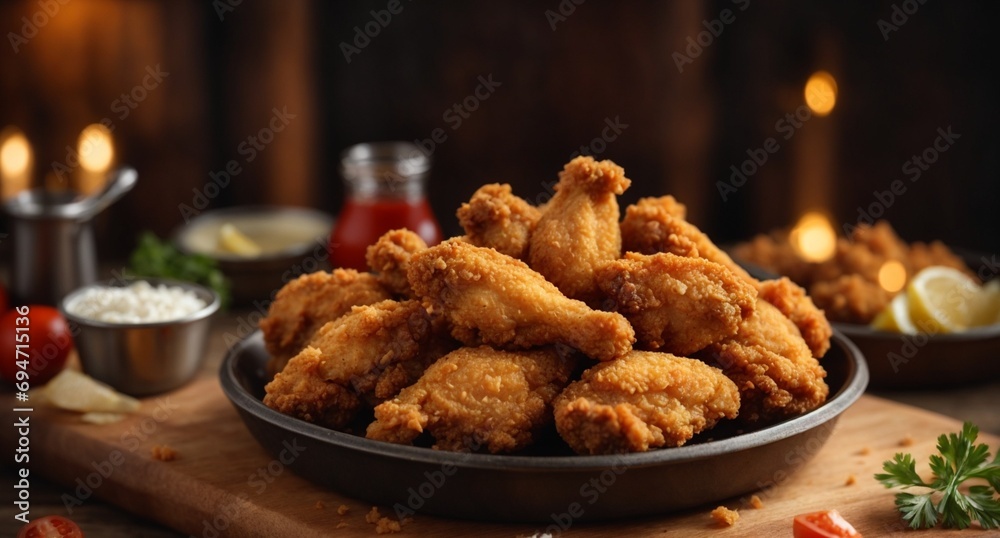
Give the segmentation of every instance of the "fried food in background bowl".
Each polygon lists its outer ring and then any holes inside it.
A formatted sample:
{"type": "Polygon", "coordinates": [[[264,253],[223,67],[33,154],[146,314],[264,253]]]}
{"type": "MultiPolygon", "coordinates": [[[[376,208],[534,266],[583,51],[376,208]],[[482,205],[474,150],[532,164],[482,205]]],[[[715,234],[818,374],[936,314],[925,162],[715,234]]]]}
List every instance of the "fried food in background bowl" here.
{"type": "Polygon", "coordinates": [[[760,270],[755,272],[785,275],[808,290],[816,304],[823,308],[836,327],[852,339],[863,351],[869,362],[873,388],[904,389],[962,384],[1000,378],[1000,362],[994,360],[1000,350],[1000,279],[980,285],[994,276],[995,262],[987,256],[964,253],[960,255],[939,241],[905,243],[886,221],[878,221],[872,226],[862,225],[855,229],[850,238],[838,237],[832,257],[822,262],[805,262],[790,238],[790,232],[780,230],[758,236],[733,248],[733,257],[760,270]]]}

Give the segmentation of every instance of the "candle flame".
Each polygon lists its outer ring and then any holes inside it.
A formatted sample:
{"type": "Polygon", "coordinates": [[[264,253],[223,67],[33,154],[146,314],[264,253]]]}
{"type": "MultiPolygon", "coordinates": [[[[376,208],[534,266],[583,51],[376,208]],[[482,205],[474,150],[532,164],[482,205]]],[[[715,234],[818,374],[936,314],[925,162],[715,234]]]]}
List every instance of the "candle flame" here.
{"type": "Polygon", "coordinates": [[[78,151],[80,164],[83,169],[90,172],[104,172],[109,169],[114,157],[114,150],[111,132],[102,124],[91,124],[84,128],[80,135],[78,142],[78,151]]]}
{"type": "Polygon", "coordinates": [[[828,218],[819,212],[809,212],[802,216],[791,232],[789,239],[793,248],[802,259],[811,262],[822,262],[831,258],[836,250],[836,234],[828,218]]]}
{"type": "Polygon", "coordinates": [[[907,271],[901,262],[894,260],[890,260],[883,263],[878,272],[878,282],[885,290],[891,293],[896,293],[903,289],[907,281],[907,271]]]}
{"type": "Polygon", "coordinates": [[[4,134],[0,135],[0,181],[2,181],[2,192],[5,199],[29,187],[30,175],[29,171],[33,160],[33,153],[29,142],[25,135],[15,128],[8,128],[4,134]]]}
{"type": "Polygon", "coordinates": [[[804,90],[805,102],[812,112],[818,116],[826,116],[832,111],[836,103],[837,94],[838,90],[836,81],[832,75],[825,71],[817,71],[807,80],[804,90]]]}

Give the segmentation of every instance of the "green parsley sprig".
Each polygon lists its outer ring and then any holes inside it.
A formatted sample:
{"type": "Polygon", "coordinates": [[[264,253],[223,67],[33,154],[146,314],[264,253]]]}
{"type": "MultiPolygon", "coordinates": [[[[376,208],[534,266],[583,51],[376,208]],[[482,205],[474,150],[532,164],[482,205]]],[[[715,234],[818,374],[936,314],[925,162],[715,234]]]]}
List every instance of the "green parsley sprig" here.
{"type": "Polygon", "coordinates": [[[223,307],[228,305],[230,297],[229,283],[218,266],[216,260],[201,254],[183,254],[168,241],[160,240],[153,232],[145,231],[140,236],[137,246],[130,256],[130,266],[126,270],[131,275],[145,277],[164,278],[197,283],[207,286],[219,294],[223,307]]]}
{"type": "Polygon", "coordinates": [[[912,487],[928,488],[933,491],[921,494],[902,492],[896,495],[895,504],[912,529],[935,527],[940,519],[944,527],[962,529],[969,527],[974,519],[985,529],[1000,528],[1000,500],[996,496],[1000,488],[1000,452],[990,461],[989,447],[985,444],[975,444],[978,434],[978,427],[967,421],[959,434],[941,435],[938,439],[937,448],[940,454],[930,456],[930,467],[935,477],[928,483],[923,481],[917,473],[912,455],[897,453],[892,460],[883,463],[884,473],[875,474],[875,478],[887,488],[900,487],[906,489],[912,487]],[[969,479],[984,479],[989,485],[974,485],[967,488],[967,493],[959,489],[969,479]]]}

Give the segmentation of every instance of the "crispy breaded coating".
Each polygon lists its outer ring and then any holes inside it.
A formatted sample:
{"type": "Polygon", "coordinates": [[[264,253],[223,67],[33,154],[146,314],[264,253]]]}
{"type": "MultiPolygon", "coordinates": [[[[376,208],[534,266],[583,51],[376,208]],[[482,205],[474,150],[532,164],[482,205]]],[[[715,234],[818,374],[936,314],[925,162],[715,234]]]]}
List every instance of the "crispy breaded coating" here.
{"type": "Polygon", "coordinates": [[[806,343],[816,358],[822,358],[829,349],[832,329],[823,311],[817,307],[801,288],[786,277],[775,280],[761,281],[758,287],[759,296],[777,308],[796,325],[806,343]]]}
{"type": "Polygon", "coordinates": [[[396,398],[384,402],[375,408],[375,420],[367,429],[367,438],[409,445],[425,430],[435,439],[434,448],[455,451],[481,451],[493,453],[510,453],[531,445],[541,429],[552,421],[551,402],[569,381],[575,360],[562,356],[552,348],[520,352],[501,351],[483,346],[476,348],[459,348],[434,363],[415,384],[401,391],[396,398]]]}
{"type": "Polygon", "coordinates": [[[345,427],[356,414],[363,403],[374,404],[381,401],[376,392],[382,394],[415,381],[426,366],[441,355],[433,355],[434,346],[430,345],[435,335],[434,321],[417,301],[399,302],[388,300],[371,305],[354,307],[351,312],[323,326],[310,341],[307,348],[291,359],[286,367],[265,389],[264,403],[280,412],[336,429],[345,427]],[[403,363],[413,363],[413,371],[394,367],[403,363]],[[379,391],[380,379],[384,385],[379,391]]]}
{"type": "Polygon", "coordinates": [[[740,420],[746,423],[768,422],[805,413],[821,405],[826,399],[829,390],[824,380],[826,373],[802,338],[798,328],[774,306],[759,298],[755,311],[742,325],[735,336],[711,345],[697,354],[699,358],[721,369],[739,387],[741,401],[740,420]]]}
{"type": "Polygon", "coordinates": [[[597,277],[602,290],[612,302],[611,309],[624,314],[636,331],[637,345],[650,350],[659,350],[685,356],[737,333],[740,325],[753,311],[757,295],[756,289],[723,266],[700,258],[688,258],[666,253],[647,255],[628,252],[623,259],[607,263],[598,270],[597,277]]]}
{"type": "Polygon", "coordinates": [[[353,306],[371,304],[391,298],[389,292],[383,288],[371,274],[358,272],[351,269],[336,269],[332,273],[320,272],[303,275],[288,283],[279,291],[270,306],[268,314],[259,324],[263,334],[266,347],[272,358],[268,365],[268,370],[272,375],[282,369],[290,358],[301,351],[319,328],[349,312],[353,306]]]}
{"type": "Polygon", "coordinates": [[[549,202],[531,237],[529,256],[529,265],[558,287],[566,296],[593,304],[600,302],[600,293],[593,273],[602,263],[619,258],[621,253],[621,233],[618,225],[619,213],[617,197],[627,189],[632,182],[624,176],[624,169],[608,160],[598,162],[588,156],[580,156],[569,162],[559,174],[560,180],[555,186],[555,194],[549,202]]]}
{"type": "Polygon", "coordinates": [[[511,349],[525,349],[537,346],[560,343],[574,348],[595,359],[610,360],[629,351],[634,340],[634,330],[621,314],[593,310],[583,302],[567,298],[552,283],[520,261],[489,248],[477,247],[458,239],[451,239],[413,256],[408,274],[411,286],[427,307],[447,318],[452,325],[452,336],[467,345],[473,346],[483,344],[511,349]]]}
{"type": "Polygon", "coordinates": [[[627,452],[643,452],[654,448],[681,446],[697,433],[712,428],[721,418],[736,418],[740,406],[739,393],[735,384],[720,371],[700,361],[657,352],[633,351],[618,360],[598,364],[585,372],[581,380],[573,382],[554,401],[556,427],[560,435],[579,454],[607,454],[627,452]]]}
{"type": "Polygon", "coordinates": [[[266,386],[265,405],[282,413],[309,422],[336,429],[342,428],[351,422],[362,407],[360,399],[352,389],[342,384],[328,382],[325,378],[325,357],[319,349],[307,346],[287,364],[266,386]]]}
{"type": "Polygon", "coordinates": [[[663,198],[644,198],[626,208],[625,216],[621,224],[622,244],[623,250],[646,254],[665,252],[687,257],[698,257],[723,265],[748,283],[755,284],[755,280],[741,267],[694,225],[686,221],[672,202],[663,198]]]}
{"type": "Polygon", "coordinates": [[[424,250],[429,246],[418,234],[406,229],[397,229],[385,233],[373,244],[368,247],[366,253],[366,260],[369,267],[375,274],[377,280],[388,290],[394,294],[409,298],[411,297],[411,291],[406,275],[410,260],[414,254],[424,250]]]}
{"type": "Polygon", "coordinates": [[[467,203],[463,203],[457,212],[457,217],[466,234],[466,240],[476,246],[493,248],[502,253],[518,259],[526,260],[531,235],[541,217],[541,211],[513,193],[510,184],[487,184],[479,188],[467,203]]]}

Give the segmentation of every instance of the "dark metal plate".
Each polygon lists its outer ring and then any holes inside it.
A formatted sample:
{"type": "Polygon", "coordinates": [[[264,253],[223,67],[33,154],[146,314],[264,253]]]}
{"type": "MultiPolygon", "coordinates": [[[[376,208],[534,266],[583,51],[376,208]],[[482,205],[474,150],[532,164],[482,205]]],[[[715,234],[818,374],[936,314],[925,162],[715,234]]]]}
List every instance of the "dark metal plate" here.
{"type": "Polygon", "coordinates": [[[822,362],[828,373],[831,397],[823,406],[809,413],[757,431],[742,434],[720,427],[682,447],[614,456],[463,454],[385,443],[323,428],[279,413],[263,405],[264,366],[268,358],[259,330],[231,348],[220,371],[222,388],[257,441],[276,458],[290,445],[305,447],[289,466],[294,472],[318,484],[354,498],[385,507],[403,516],[418,513],[475,520],[552,523],[561,514],[574,514],[573,521],[591,521],[659,514],[712,503],[779,483],[813,457],[828,439],[840,414],[862,395],[868,382],[868,370],[860,351],[843,336],[835,332],[831,349],[822,362]]]}

